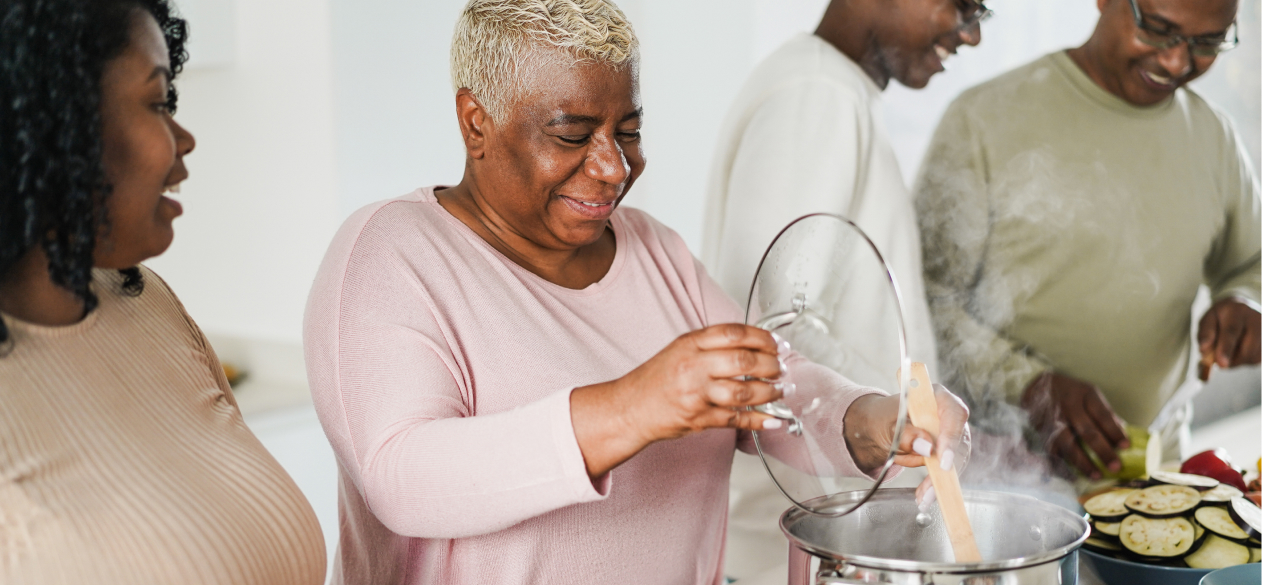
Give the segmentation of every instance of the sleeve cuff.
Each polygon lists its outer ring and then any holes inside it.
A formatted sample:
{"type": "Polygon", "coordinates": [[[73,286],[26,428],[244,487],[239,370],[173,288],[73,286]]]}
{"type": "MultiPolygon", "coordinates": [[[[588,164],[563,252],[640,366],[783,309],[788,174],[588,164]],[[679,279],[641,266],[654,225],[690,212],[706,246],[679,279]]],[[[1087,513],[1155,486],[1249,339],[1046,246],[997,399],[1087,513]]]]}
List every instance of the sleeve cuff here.
{"type": "Polygon", "coordinates": [[[594,479],[588,475],[584,458],[575,436],[570,405],[570,396],[575,388],[569,388],[545,399],[544,409],[550,421],[550,426],[553,430],[553,441],[559,456],[566,485],[572,490],[572,497],[579,503],[603,500],[609,495],[612,481],[612,470],[594,479]]]}

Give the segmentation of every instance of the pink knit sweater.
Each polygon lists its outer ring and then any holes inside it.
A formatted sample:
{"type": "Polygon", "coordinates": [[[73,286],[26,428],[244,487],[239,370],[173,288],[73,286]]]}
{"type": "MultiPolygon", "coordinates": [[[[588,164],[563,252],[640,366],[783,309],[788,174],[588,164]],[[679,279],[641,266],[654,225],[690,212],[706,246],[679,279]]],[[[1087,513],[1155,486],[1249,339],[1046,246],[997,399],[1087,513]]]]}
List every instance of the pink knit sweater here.
{"type": "MultiPolygon", "coordinates": [[[[621,207],[611,218],[617,249],[610,271],[598,282],[582,290],[567,289],[542,280],[497,252],[438,204],[431,187],[363,208],[346,220],[327,252],[310,295],[304,332],[309,379],[320,419],[339,460],[341,535],[335,582],[356,584],[619,583],[721,584],[729,473],[734,451],[754,449],[748,434],[718,429],[652,445],[594,483],[588,476],[571,424],[569,394],[573,388],[618,378],[650,358],[679,335],[711,324],[742,321],[743,314],[708,276],[678,235],[640,211],[621,207]]],[[[839,409],[872,390],[848,386],[839,409]]],[[[845,452],[841,471],[860,474],[845,452]]]]}

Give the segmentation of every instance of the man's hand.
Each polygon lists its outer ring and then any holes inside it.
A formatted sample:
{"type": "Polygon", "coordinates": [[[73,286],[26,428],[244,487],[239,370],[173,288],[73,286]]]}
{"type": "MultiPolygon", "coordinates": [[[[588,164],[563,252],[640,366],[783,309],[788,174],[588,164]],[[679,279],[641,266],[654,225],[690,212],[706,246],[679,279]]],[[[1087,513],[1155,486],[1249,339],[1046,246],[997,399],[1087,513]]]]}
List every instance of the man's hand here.
{"type": "Polygon", "coordinates": [[[1115,472],[1120,471],[1122,464],[1115,450],[1127,448],[1130,444],[1123,429],[1123,423],[1115,414],[1098,388],[1085,382],[1049,371],[1039,377],[1024,390],[1021,405],[1030,413],[1031,421],[1042,437],[1048,452],[1064,460],[1095,480],[1102,476],[1079,444],[1079,439],[1092,449],[1108,469],[1115,472]]]}
{"type": "Polygon", "coordinates": [[[1199,321],[1197,338],[1200,351],[1203,357],[1199,377],[1203,380],[1208,380],[1209,366],[1216,363],[1221,369],[1249,364],[1258,364],[1262,359],[1262,316],[1257,309],[1241,299],[1227,298],[1216,302],[1199,321]]]}

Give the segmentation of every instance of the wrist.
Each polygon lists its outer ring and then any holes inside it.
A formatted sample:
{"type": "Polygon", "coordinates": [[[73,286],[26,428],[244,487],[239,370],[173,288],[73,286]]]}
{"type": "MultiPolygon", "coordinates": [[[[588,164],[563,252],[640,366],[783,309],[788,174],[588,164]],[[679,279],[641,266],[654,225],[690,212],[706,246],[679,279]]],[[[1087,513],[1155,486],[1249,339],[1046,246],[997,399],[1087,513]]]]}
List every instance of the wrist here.
{"type": "Polygon", "coordinates": [[[847,447],[855,464],[863,473],[868,474],[885,461],[891,442],[885,439],[890,435],[897,415],[897,403],[895,402],[893,416],[886,412],[889,408],[882,408],[889,397],[876,394],[870,394],[857,398],[848,408],[843,418],[843,428],[847,447]]]}
{"type": "Polygon", "coordinates": [[[635,425],[636,418],[630,415],[628,405],[622,404],[620,388],[617,381],[576,388],[571,394],[571,414],[575,435],[586,464],[589,475],[595,478],[621,464],[652,442],[645,438],[643,430],[635,425]]]}

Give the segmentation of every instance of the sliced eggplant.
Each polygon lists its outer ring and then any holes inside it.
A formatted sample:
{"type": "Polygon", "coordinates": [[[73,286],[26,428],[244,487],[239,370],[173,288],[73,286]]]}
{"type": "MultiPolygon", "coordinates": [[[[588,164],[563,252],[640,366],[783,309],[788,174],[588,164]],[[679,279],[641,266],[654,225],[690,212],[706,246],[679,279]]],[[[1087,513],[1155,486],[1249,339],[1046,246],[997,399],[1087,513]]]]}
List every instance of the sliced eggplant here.
{"type": "Polygon", "coordinates": [[[1132,489],[1119,489],[1097,495],[1087,500],[1083,505],[1084,509],[1089,513],[1094,520],[1104,522],[1119,522],[1131,513],[1124,504],[1127,497],[1139,490],[1132,489]]]}
{"type": "Polygon", "coordinates": [[[1226,508],[1214,506],[1204,506],[1197,509],[1194,515],[1196,522],[1217,536],[1241,543],[1247,541],[1248,535],[1233,519],[1226,508]]]}
{"type": "Polygon", "coordinates": [[[1218,480],[1205,476],[1190,474],[1158,470],[1150,473],[1150,478],[1155,484],[1178,485],[1191,487],[1200,491],[1206,491],[1212,489],[1220,484],[1218,480]]]}
{"type": "Polygon", "coordinates": [[[1168,484],[1163,484],[1146,488],[1133,493],[1126,497],[1124,503],[1125,507],[1136,513],[1155,518],[1161,518],[1181,515],[1195,508],[1200,502],[1200,493],[1195,489],[1187,486],[1168,484]]]}
{"type": "Polygon", "coordinates": [[[1244,495],[1240,490],[1233,486],[1221,482],[1218,486],[1207,491],[1201,493],[1202,502],[1214,505],[1226,506],[1232,499],[1240,497],[1244,495]]]}
{"type": "Polygon", "coordinates": [[[1192,522],[1183,517],[1152,518],[1134,514],[1127,517],[1122,521],[1119,537],[1120,542],[1125,549],[1138,556],[1165,559],[1178,558],[1190,552],[1196,539],[1195,529],[1192,522]]]}
{"type": "Polygon", "coordinates": [[[1250,558],[1250,550],[1243,545],[1210,534],[1202,545],[1183,559],[1189,567],[1200,569],[1217,569],[1247,563],[1250,558]]]}
{"type": "Polygon", "coordinates": [[[1103,538],[1115,539],[1119,536],[1121,522],[1105,522],[1092,520],[1092,531],[1093,535],[1098,535],[1103,538]]]}
{"type": "Polygon", "coordinates": [[[1248,539],[1257,540],[1262,534],[1262,510],[1245,497],[1232,499],[1227,508],[1231,518],[1247,535],[1248,539]]]}
{"type": "Polygon", "coordinates": [[[1110,556],[1123,550],[1120,544],[1091,536],[1084,541],[1083,546],[1087,548],[1110,556]]]}

